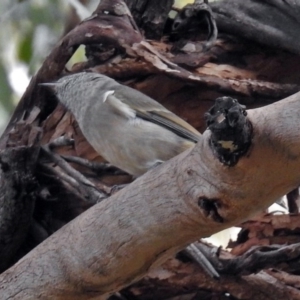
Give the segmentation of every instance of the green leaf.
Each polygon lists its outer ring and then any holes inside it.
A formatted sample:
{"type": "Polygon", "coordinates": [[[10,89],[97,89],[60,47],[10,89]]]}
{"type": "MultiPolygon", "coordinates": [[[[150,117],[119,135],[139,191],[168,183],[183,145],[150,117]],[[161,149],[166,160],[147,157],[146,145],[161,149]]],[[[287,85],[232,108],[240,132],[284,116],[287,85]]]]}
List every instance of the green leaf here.
{"type": "Polygon", "coordinates": [[[29,64],[30,61],[32,56],[33,51],[32,46],[32,34],[30,34],[26,36],[20,41],[18,51],[18,58],[22,61],[28,64],[29,64]]]}

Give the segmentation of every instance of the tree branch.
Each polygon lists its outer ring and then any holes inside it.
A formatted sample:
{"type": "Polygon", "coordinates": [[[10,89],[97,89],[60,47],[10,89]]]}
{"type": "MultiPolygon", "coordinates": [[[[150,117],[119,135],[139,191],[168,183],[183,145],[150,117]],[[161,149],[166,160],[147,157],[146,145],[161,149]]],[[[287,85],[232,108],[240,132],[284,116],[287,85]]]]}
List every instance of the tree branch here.
{"type": "Polygon", "coordinates": [[[212,3],[211,6],[215,14],[216,20],[219,28],[231,34],[241,36],[268,46],[284,49],[292,52],[292,53],[300,54],[300,45],[298,37],[300,26],[298,19],[300,8],[299,2],[295,1],[268,0],[263,2],[259,1],[251,0],[241,2],[238,0],[229,0],[227,1],[220,1],[212,3]]]}
{"type": "Polygon", "coordinates": [[[37,297],[45,299],[87,299],[106,295],[134,282],[191,242],[241,222],[266,207],[276,199],[299,185],[300,147],[299,117],[298,112],[300,108],[300,93],[263,108],[248,111],[249,119],[253,126],[253,138],[250,152],[233,167],[224,166],[215,157],[209,145],[210,132],[206,131],[197,145],[192,149],[187,151],[147,173],[113,196],[96,205],[54,234],[1,276],[0,291],[3,299],[31,299],[37,297]],[[218,198],[218,213],[225,222],[221,223],[206,216],[197,204],[200,197],[213,201],[218,198]]]}

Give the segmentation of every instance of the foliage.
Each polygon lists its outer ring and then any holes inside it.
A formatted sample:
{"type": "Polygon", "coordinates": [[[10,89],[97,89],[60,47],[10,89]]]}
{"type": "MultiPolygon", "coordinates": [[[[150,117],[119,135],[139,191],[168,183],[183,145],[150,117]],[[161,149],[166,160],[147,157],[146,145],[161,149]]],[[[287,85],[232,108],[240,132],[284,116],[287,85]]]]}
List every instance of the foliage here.
{"type": "Polygon", "coordinates": [[[62,31],[67,8],[66,1],[52,0],[30,0],[16,1],[5,0],[0,2],[0,22],[2,30],[0,33],[0,116],[1,117],[0,128],[4,126],[4,123],[13,109],[15,104],[22,94],[28,83],[30,78],[36,71],[47,54],[56,42],[62,31]]]}

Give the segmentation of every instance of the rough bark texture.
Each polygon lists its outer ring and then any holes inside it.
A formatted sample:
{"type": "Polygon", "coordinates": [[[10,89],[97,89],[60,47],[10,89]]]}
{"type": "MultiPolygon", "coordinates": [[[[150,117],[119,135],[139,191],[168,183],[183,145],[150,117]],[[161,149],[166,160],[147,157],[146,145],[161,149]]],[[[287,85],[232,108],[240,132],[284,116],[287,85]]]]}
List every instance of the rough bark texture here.
{"type": "Polygon", "coordinates": [[[165,0],[167,1],[153,0],[152,1],[146,0],[139,1],[133,0],[125,1],[133,16],[136,21],[139,28],[145,32],[147,38],[158,39],[162,36],[168,17],[168,15],[171,10],[174,0],[165,0]]]}
{"type": "Polygon", "coordinates": [[[17,253],[27,236],[30,225],[35,204],[36,195],[34,193],[36,181],[33,175],[37,158],[37,149],[33,149],[24,147],[8,149],[1,152],[0,157],[0,180],[1,184],[0,205],[1,216],[0,223],[0,272],[4,270],[16,261],[17,253]]]}
{"type": "Polygon", "coordinates": [[[298,38],[298,34],[300,27],[299,17],[300,9],[300,3],[292,0],[283,1],[279,0],[269,0],[261,2],[262,1],[249,0],[244,2],[233,0],[227,0],[220,3],[213,3],[212,8],[215,13],[218,24],[220,28],[226,31],[262,44],[270,47],[285,49],[299,55],[300,44],[298,38]]]}
{"type": "MultiPolygon", "coordinates": [[[[194,16],[183,20],[187,23],[184,31],[174,32],[167,16],[173,1],[127,1],[135,21],[122,0],[102,0],[93,17],[84,21],[64,36],[46,59],[40,70],[32,80],[1,139],[0,236],[0,266],[3,270],[32,249],[30,253],[0,276],[0,295],[4,299],[99,299],[136,281],[151,271],[145,279],[123,290],[121,294],[133,299],[165,299],[181,295],[185,299],[225,299],[224,292],[237,299],[299,299],[299,215],[252,217],[280,196],[289,192],[300,184],[299,94],[280,102],[267,106],[300,90],[300,63],[298,39],[295,35],[299,26],[297,19],[298,4],[291,1],[251,1],[225,0],[212,5],[220,35],[205,49],[207,24],[194,19],[203,13],[203,6],[192,7],[194,16]],[[77,72],[84,70],[104,73],[149,95],[186,120],[202,132],[205,128],[204,115],[215,99],[225,94],[238,99],[249,108],[265,106],[248,112],[254,129],[252,147],[235,167],[222,166],[209,147],[209,131],[205,132],[202,139],[195,148],[152,170],[112,197],[114,185],[131,182],[133,178],[110,167],[103,168],[101,156],[93,150],[83,137],[74,119],[49,92],[41,88],[38,83],[51,81],[68,72],[77,72]],[[181,258],[173,258],[158,268],[160,264],[190,242],[241,222],[242,230],[237,241],[231,245],[232,253],[216,251],[206,253],[221,276],[221,281],[211,280],[196,264],[181,258]],[[87,45],[88,61],[73,66],[71,70],[64,71],[65,64],[81,43],[87,45]],[[217,222],[199,206],[199,199],[207,199],[225,222],[217,222]],[[75,141],[57,141],[62,135],[75,141]],[[70,155],[92,161],[71,159],[70,155]],[[263,246],[255,252],[251,246],[263,246]],[[96,201],[106,199],[90,208],[96,201]],[[145,41],[144,35],[154,39],[145,41]]],[[[289,194],[290,211],[298,214],[299,200],[296,191],[289,194]]]]}
{"type": "Polygon", "coordinates": [[[242,158],[234,168],[223,166],[214,156],[209,145],[210,132],[206,132],[196,146],[190,151],[185,152],[161,166],[154,169],[136,180],[128,187],[95,206],[54,234],[9,270],[2,274],[1,294],[4,299],[8,299],[17,292],[15,299],[31,299],[39,296],[45,299],[87,299],[111,293],[141,278],[146,272],[156,267],[192,241],[241,222],[258,211],[262,210],[280,196],[297,187],[300,181],[300,174],[296,171],[300,165],[299,143],[300,139],[299,126],[299,103],[300,93],[287,99],[266,107],[249,111],[249,119],[253,125],[253,145],[248,157],[242,158]],[[218,202],[218,212],[225,222],[219,223],[205,215],[198,205],[199,197],[218,202]],[[276,174],[285,168],[284,180],[276,174]],[[122,266],[121,276],[117,271],[122,266]],[[44,280],[39,280],[42,272],[44,280]],[[273,147],[275,140],[278,147],[273,147]]]}

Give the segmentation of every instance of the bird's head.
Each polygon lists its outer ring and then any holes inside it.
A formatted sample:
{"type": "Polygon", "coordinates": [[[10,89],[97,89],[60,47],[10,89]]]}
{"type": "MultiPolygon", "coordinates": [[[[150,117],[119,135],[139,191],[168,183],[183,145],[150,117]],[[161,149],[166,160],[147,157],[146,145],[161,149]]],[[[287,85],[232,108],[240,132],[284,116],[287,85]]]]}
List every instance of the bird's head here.
{"type": "Polygon", "coordinates": [[[40,83],[39,86],[45,86],[51,89],[53,92],[62,103],[68,107],[72,107],[71,102],[77,101],[74,99],[86,99],[88,91],[92,90],[93,85],[94,85],[96,80],[105,81],[108,77],[100,74],[88,72],[82,72],[65,76],[54,82],[40,83]]]}

